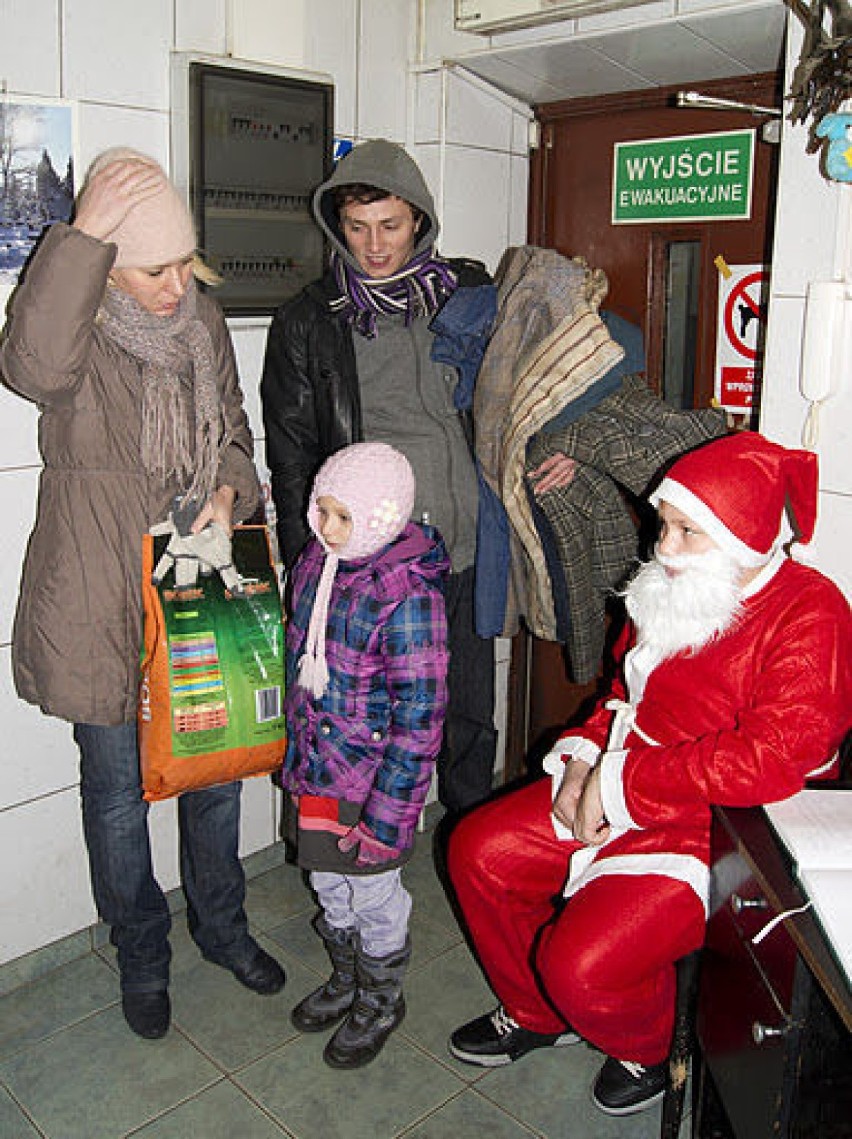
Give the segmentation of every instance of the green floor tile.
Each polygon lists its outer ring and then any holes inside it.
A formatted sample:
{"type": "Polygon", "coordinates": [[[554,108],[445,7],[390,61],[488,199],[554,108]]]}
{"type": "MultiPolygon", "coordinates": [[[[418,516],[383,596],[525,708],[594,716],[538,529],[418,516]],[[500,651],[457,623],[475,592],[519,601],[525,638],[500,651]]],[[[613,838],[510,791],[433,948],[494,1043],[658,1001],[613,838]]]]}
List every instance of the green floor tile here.
{"type": "Polygon", "coordinates": [[[0,1063],[0,1078],[49,1139],[117,1139],[203,1089],[221,1076],[217,1069],[178,1032],[172,1031],[160,1041],[143,1041],[129,1032],[118,1007],[94,1016],[0,1063]]]}
{"type": "Polygon", "coordinates": [[[405,1139],[465,1139],[476,1136],[486,1136],[490,1139],[530,1139],[534,1132],[487,1101],[472,1088],[453,1099],[405,1134],[405,1139]]]}
{"type": "Polygon", "coordinates": [[[193,972],[185,972],[176,978],[171,988],[174,1021],[199,1048],[225,1071],[230,1072],[249,1064],[294,1037],[297,1033],[290,1022],[289,1015],[293,1005],[317,985],[317,976],[295,963],[287,961],[279,954],[288,974],[284,990],[274,995],[258,995],[248,990],[223,969],[201,960],[193,972]]]}
{"type": "Polygon", "coordinates": [[[227,1080],[205,1091],[148,1125],[133,1133],[133,1139],[236,1139],[281,1139],[286,1133],[227,1080]]]}
{"type": "Polygon", "coordinates": [[[34,1126],[29,1123],[24,1114],[15,1104],[11,1097],[0,1087],[0,1136],[4,1139],[39,1139],[39,1134],[34,1126]]]}
{"type": "Polygon", "coordinates": [[[335,1071],[324,1064],[320,1055],[328,1034],[303,1036],[239,1074],[234,1080],[299,1139],[392,1139],[431,1113],[463,1089],[463,1084],[448,1070],[413,1047],[398,1032],[391,1037],[379,1057],[366,1068],[351,1072],[335,1071]]]}
{"type": "Polygon", "coordinates": [[[275,928],[292,915],[304,912],[310,914],[315,908],[311,896],[304,883],[301,870],[291,864],[287,863],[275,867],[249,881],[247,885],[246,910],[253,933],[267,932],[275,928]]]}
{"type": "Polygon", "coordinates": [[[451,1057],[447,1049],[447,1038],[456,1027],[495,1007],[496,1000],[466,946],[462,943],[410,975],[406,987],[409,1015],[403,1030],[421,1047],[444,1062],[466,1081],[478,1080],[483,1075],[482,1070],[462,1063],[451,1057]]]}
{"type": "Polygon", "coordinates": [[[116,975],[99,957],[90,953],[45,975],[28,985],[0,998],[0,1060],[118,1001],[120,994],[116,975]]]}

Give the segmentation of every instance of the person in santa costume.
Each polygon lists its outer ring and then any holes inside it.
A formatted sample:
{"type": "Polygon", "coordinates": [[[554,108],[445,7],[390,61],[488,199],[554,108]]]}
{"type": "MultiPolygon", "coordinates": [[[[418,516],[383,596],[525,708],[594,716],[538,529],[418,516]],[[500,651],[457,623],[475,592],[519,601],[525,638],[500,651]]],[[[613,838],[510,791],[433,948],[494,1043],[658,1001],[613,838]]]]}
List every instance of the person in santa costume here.
{"type": "Polygon", "coordinates": [[[546,777],[479,807],[461,821],[449,838],[448,870],[474,945],[500,1006],[455,1030],[448,1046],[457,1059],[485,1067],[511,1063],[534,1049],[586,1040],[607,1055],[591,1092],[598,1108],[614,1116],[639,1111],[663,1096],[673,1023],[676,960],[702,944],[707,911],[712,805],[751,806],[781,800],[802,789],[806,779],[836,775],[838,747],[852,722],[852,614],[845,596],[822,574],[789,558],[781,544],[791,537],[788,515],[799,541],[810,541],[816,520],[818,459],[812,453],[784,448],[753,432],[720,438],[678,459],[650,498],[659,515],[659,536],[652,561],[642,565],[624,592],[629,621],[616,650],[618,679],[583,726],[565,733],[545,759],[546,777]]]}

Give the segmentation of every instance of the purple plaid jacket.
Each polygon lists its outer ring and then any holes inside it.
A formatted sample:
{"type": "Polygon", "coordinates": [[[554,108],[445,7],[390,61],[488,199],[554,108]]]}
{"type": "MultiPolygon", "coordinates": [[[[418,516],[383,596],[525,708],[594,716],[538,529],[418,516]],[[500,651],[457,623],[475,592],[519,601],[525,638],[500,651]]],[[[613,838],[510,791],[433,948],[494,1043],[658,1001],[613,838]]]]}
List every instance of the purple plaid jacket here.
{"type": "Polygon", "coordinates": [[[446,678],[448,658],[446,620],[442,588],[450,565],[442,539],[432,528],[409,523],[401,535],[376,555],[361,561],[340,563],[332,589],[326,633],[326,656],[330,678],[326,693],[318,700],[296,683],[297,664],[301,656],[325,554],[317,539],[310,540],[294,566],[286,645],[288,746],[282,774],[283,787],[291,792],[343,799],[362,805],[361,819],[380,841],[403,850],[412,844],[417,820],[429,788],[441,741],[447,698],[446,678]]]}

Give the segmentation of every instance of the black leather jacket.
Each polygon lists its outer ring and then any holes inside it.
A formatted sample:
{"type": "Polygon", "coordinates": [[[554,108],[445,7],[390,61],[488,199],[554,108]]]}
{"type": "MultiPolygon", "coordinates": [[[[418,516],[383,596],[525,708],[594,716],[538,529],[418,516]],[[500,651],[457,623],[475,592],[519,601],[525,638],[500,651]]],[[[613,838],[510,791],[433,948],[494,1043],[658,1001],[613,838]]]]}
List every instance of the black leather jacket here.
{"type": "MultiPolygon", "coordinates": [[[[312,479],[321,463],[333,452],[362,439],[361,404],[352,329],[346,320],[330,312],[329,301],[340,294],[332,274],[326,274],[276,311],[269,329],[261,385],[267,461],[271,476],[271,488],[277,516],[277,529],[281,556],[289,568],[309,535],[304,514],[312,479]]],[[[471,287],[488,283],[490,279],[480,262],[453,259],[449,262],[459,275],[459,287],[471,287]]]]}

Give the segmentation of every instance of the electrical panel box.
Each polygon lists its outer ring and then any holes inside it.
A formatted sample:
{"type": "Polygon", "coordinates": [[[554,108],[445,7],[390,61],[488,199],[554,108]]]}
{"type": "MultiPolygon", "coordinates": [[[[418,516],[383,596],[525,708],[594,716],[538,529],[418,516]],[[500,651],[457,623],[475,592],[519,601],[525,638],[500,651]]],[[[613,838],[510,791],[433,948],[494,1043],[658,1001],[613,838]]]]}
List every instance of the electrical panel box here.
{"type": "Polygon", "coordinates": [[[487,34],[569,19],[587,15],[620,10],[651,2],[651,0],[455,0],[455,25],[458,30],[487,34]]]}
{"type": "Polygon", "coordinates": [[[188,194],[203,259],[223,279],[214,294],[228,315],[266,315],[323,273],[325,244],[310,210],[312,192],[332,170],[334,88],[329,76],[236,64],[228,60],[184,56],[173,59],[172,156],[175,182],[188,194]]]}

